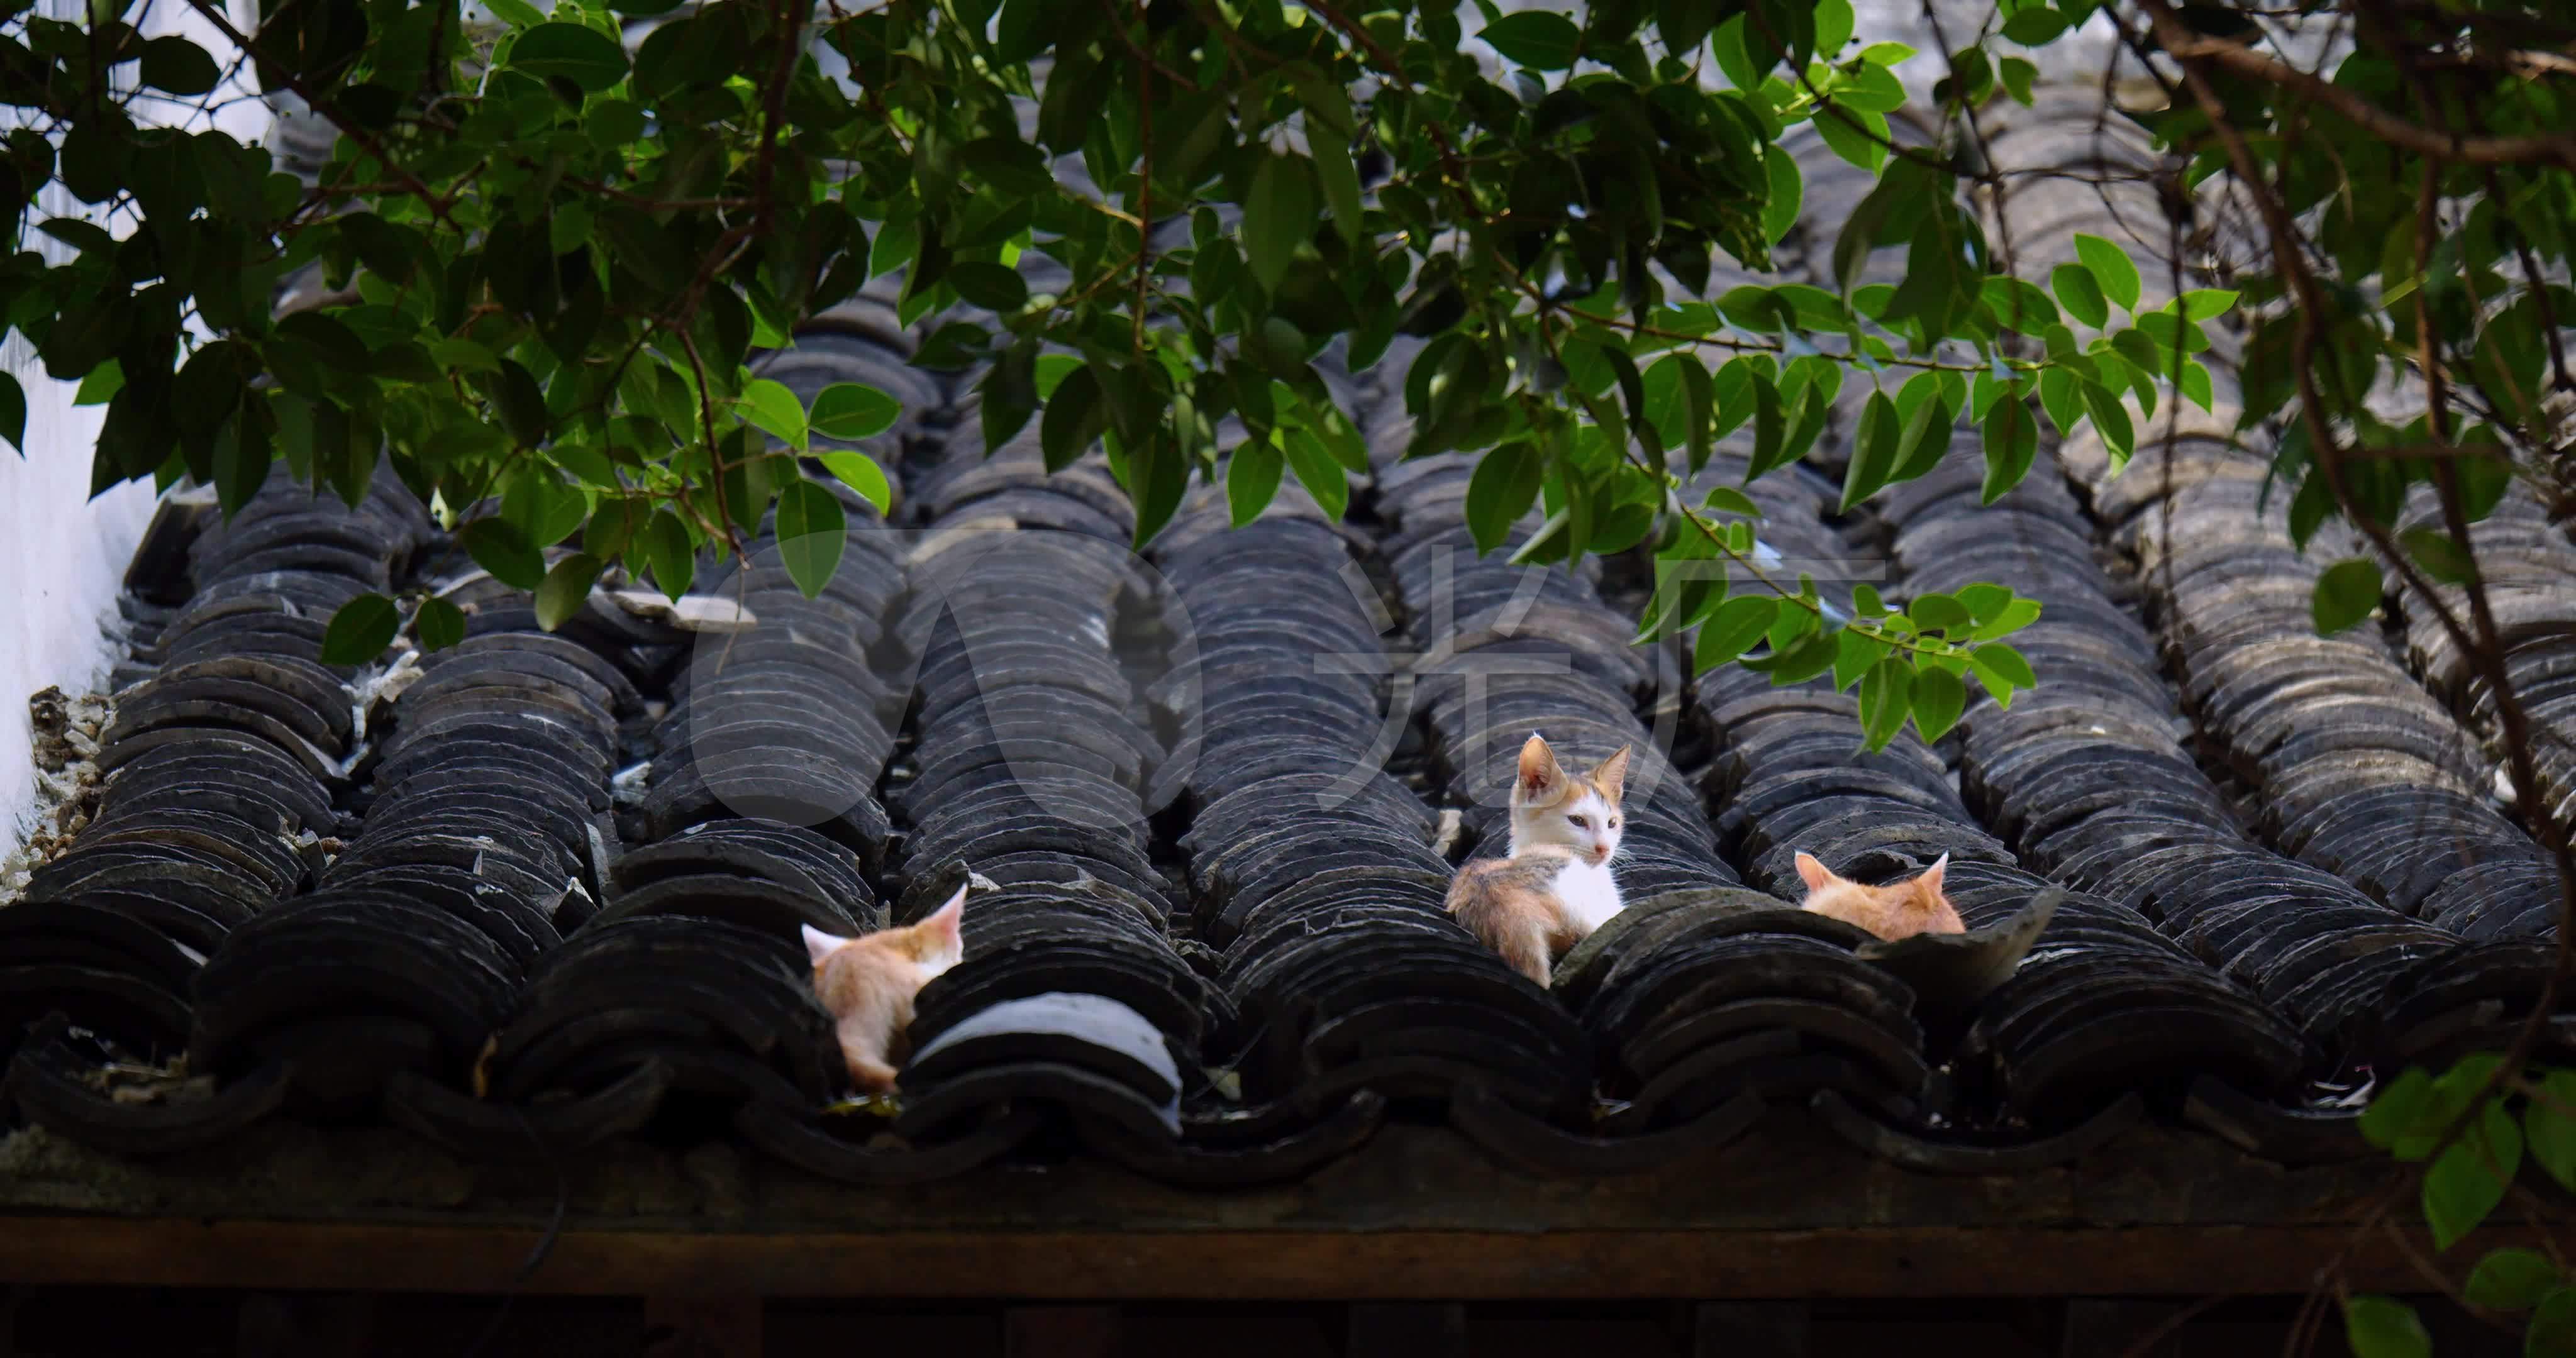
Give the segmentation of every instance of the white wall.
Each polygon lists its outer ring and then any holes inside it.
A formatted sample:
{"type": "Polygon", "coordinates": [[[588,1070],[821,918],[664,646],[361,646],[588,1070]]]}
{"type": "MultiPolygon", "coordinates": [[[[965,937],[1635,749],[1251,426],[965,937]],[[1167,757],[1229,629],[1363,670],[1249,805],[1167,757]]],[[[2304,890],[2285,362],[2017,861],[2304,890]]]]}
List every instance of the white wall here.
{"type": "MultiPolygon", "coordinates": [[[[27,445],[23,459],[0,446],[0,849],[22,837],[35,792],[26,698],[50,685],[76,693],[103,683],[119,644],[110,633],[124,569],[155,505],[149,482],[127,483],[92,501],[88,495],[92,446],[102,408],[72,406],[75,385],[51,381],[25,339],[13,335],[0,348],[0,362],[25,390],[28,404],[27,445]]],[[[253,88],[230,85],[217,93],[208,114],[167,100],[141,99],[132,108],[138,120],[220,128],[248,142],[263,136],[269,119],[253,88]]],[[[150,36],[175,33],[194,39],[229,69],[232,46],[179,0],[147,0],[137,26],[150,36]]],[[[28,223],[55,215],[100,216],[55,188],[49,189],[28,223]]],[[[40,13],[76,21],[84,10],[81,0],[41,0],[40,13]]],[[[60,263],[68,249],[28,228],[24,245],[60,263]]]]}

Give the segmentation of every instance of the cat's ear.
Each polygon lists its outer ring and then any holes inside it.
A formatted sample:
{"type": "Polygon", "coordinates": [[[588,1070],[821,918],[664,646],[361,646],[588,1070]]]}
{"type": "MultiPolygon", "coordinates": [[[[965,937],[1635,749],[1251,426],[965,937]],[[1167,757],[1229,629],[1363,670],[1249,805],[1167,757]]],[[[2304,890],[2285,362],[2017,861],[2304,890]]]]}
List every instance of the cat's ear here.
{"type": "Polygon", "coordinates": [[[1835,880],[1834,874],[1815,857],[1805,852],[1798,852],[1794,859],[1796,870],[1810,891],[1821,891],[1835,880]]]}
{"type": "Polygon", "coordinates": [[[1917,879],[1923,892],[1928,896],[1937,898],[1942,894],[1949,854],[1945,853],[1917,879]]]}
{"type": "Polygon", "coordinates": [[[1534,733],[1523,746],[1519,756],[1517,790],[1525,801],[1534,804],[1550,803],[1565,789],[1567,778],[1551,748],[1542,737],[1534,733]]]}
{"type": "Polygon", "coordinates": [[[1596,767],[1591,776],[1604,801],[1614,808],[1622,801],[1623,786],[1633,747],[1624,746],[1596,767]]]}
{"type": "Polygon", "coordinates": [[[851,940],[823,932],[808,925],[801,925],[800,929],[812,964],[820,965],[827,956],[851,940]]]}
{"type": "Polygon", "coordinates": [[[922,926],[936,936],[944,947],[953,951],[962,949],[962,911],[968,888],[962,884],[955,893],[937,910],[922,921],[922,926]]]}

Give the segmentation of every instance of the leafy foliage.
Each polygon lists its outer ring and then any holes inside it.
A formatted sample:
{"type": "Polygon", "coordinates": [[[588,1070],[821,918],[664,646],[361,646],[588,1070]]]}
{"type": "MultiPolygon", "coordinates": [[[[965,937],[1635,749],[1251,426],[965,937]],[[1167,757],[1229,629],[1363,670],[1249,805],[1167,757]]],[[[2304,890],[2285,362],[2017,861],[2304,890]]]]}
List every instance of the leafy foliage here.
{"type": "MultiPolygon", "coordinates": [[[[2213,224],[2239,236],[2229,289],[2248,307],[2241,424],[2272,424],[2281,434],[2275,476],[2291,496],[2288,525],[2300,541],[2337,519],[2358,530],[2406,587],[2469,584],[2466,528],[2486,518],[2518,477],[2563,517],[2570,505],[2556,466],[2576,411],[2563,331],[2576,306],[2565,280],[2576,224],[2576,66],[2563,55],[2576,34],[2563,5],[2516,0],[2409,8],[2382,24],[2378,8],[2341,3],[2301,7],[2349,36],[2313,67],[2234,8],[2134,0],[2141,38],[2179,61],[2172,105],[2142,118],[2168,150],[2190,159],[2182,184],[2215,186],[2213,224]],[[2413,487],[2429,488],[2444,529],[2401,532],[2401,515],[2413,487]],[[2402,408],[2372,400],[2415,383],[2402,408]]],[[[2318,582],[2319,619],[2350,617],[2347,579],[2318,582]]],[[[2231,302],[2187,292],[2185,317],[2231,302]]],[[[2148,334],[2168,353],[2190,352],[2160,325],[2148,334]]],[[[2108,293],[2120,269],[2087,255],[2108,293]]]]}
{"type": "Polygon", "coordinates": [[[2361,1295],[2348,1298],[2344,1307],[2347,1341],[2355,1358],[2432,1358],[2431,1339],[2412,1307],[2397,1299],[2374,1295],[2361,1295]]]}
{"type": "MultiPolygon", "coordinates": [[[[2401,1161],[2427,1163],[2419,1188],[2420,1209],[2438,1251],[2448,1251],[2486,1223],[2507,1196],[2526,1155],[2562,1187],[2576,1185],[2569,1153],[2576,1139],[2576,1071],[2525,1071],[2498,1053],[2470,1053],[2437,1077],[2420,1067],[2408,1068],[2378,1091],[2359,1120],[2363,1136],[2401,1161]]],[[[2550,1255],[2519,1247],[2498,1247],[2479,1256],[2455,1294],[2473,1307],[2492,1312],[2529,1312],[2524,1347],[2530,1354],[2576,1353],[2576,1292],[2562,1264],[2550,1255]]],[[[2348,1339],[2356,1356],[2422,1354],[2431,1351],[2420,1320],[2408,1304],[2385,1296],[2351,1296],[2343,1303],[2348,1339]]]]}
{"type": "MultiPolygon", "coordinates": [[[[804,401],[758,370],[801,320],[895,274],[902,321],[950,315],[913,361],[974,379],[988,448],[1035,428],[1050,467],[1099,447],[1136,504],[1140,542],[1167,522],[1192,479],[1222,480],[1234,519],[1257,516],[1289,475],[1336,514],[1366,453],[1313,364],[1331,347],[1355,370],[1378,363],[1400,334],[1425,339],[1405,382],[1415,454],[1480,453],[1469,509],[1478,546],[1541,564],[1638,549],[1669,584],[1640,640],[1695,630],[1693,658],[1857,687],[1870,743],[1949,728],[1974,685],[2001,703],[2036,680],[2007,640],[2039,607],[1994,586],[1892,608],[1849,606],[1765,566],[1750,503],[1690,504],[1680,489],[1727,438],[1747,432],[1756,477],[1814,447],[1844,380],[1876,383],[1845,492],[1852,504],[1952,457],[1958,422],[1981,426],[1988,500],[2028,471],[2044,429],[2093,425],[2121,459],[2137,440],[2125,400],[2197,382],[2214,292],[2144,313],[2139,268],[2106,239],[2046,280],[2016,278],[1986,238],[1961,161],[1889,140],[1909,47],[1856,33],[1848,0],[1571,5],[1462,19],[1442,5],[1165,1],[1130,6],[984,0],[823,10],[731,0],[680,11],[658,0],[501,0],[484,23],[447,0],[297,0],[238,35],[213,0],[183,2],[243,45],[258,85],[300,97],[341,134],[311,188],[226,135],[156,129],[123,106],[135,86],[199,97],[225,81],[219,55],[98,8],[85,24],[30,18],[0,48],[10,99],[33,115],[0,162],[0,209],[77,252],[59,266],[27,251],[0,265],[0,296],[55,378],[98,385],[107,408],[94,481],[195,478],[237,507],[275,459],[355,500],[380,459],[460,529],[473,559],[556,618],[603,574],[650,579],[671,594],[773,519],[792,578],[818,591],[838,565],[836,479],[885,512],[893,492],[871,446],[902,414],[889,394],[846,384],[804,401]],[[1801,177],[1780,139],[1802,122],[1879,180],[1833,246],[1841,289],[1706,286],[1721,259],[1758,271],[1797,216],[1801,177]],[[35,210],[46,183],[129,215],[123,235],[35,210]],[[317,261],[330,294],[318,308],[270,315],[274,281],[317,261]],[[1904,250],[1902,281],[1858,287],[1860,262],[1878,247],[1904,250]],[[1013,266],[1031,253],[1064,266],[1050,291],[1013,266]],[[1228,460],[1213,431],[1231,415],[1249,437],[1228,460]],[[663,15],[630,51],[621,19],[663,15]],[[1078,156],[1088,184],[1053,172],[1078,156]]],[[[2092,3],[2020,4],[1950,57],[1942,116],[2029,90],[2036,68],[2017,51],[2057,39],[2092,3]]],[[[389,612],[363,600],[347,645],[373,640],[389,612]]],[[[22,392],[0,386],[0,433],[16,438],[22,392]]],[[[415,610],[422,643],[454,635],[446,615],[415,610]]]]}

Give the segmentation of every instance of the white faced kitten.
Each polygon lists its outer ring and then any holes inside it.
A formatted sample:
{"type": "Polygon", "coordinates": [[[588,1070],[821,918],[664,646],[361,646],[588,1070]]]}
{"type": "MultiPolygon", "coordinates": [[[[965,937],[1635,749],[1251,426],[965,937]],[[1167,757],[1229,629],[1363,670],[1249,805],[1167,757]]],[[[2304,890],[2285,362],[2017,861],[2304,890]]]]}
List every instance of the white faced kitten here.
{"type": "Polygon", "coordinates": [[[1610,867],[1622,837],[1621,793],[1631,748],[1623,747],[1583,777],[1564,771],[1546,741],[1534,734],[1523,747],[1511,799],[1510,858],[1463,864],[1446,897],[1449,912],[1515,968],[1542,986],[1548,985],[1552,960],[1622,909],[1621,897],[1610,867]]]}

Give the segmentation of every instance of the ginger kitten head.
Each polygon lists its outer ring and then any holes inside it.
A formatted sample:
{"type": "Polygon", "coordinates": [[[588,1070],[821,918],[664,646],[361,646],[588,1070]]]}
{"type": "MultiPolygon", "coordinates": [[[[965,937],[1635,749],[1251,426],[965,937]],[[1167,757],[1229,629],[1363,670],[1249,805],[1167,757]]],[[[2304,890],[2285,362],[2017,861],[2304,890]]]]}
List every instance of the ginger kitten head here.
{"type": "Polygon", "coordinates": [[[809,926],[801,926],[811,961],[818,973],[850,949],[864,949],[923,968],[925,981],[946,971],[962,959],[962,910],[967,888],[962,886],[936,911],[913,925],[887,928],[855,937],[834,936],[809,926]]]}
{"type": "Polygon", "coordinates": [[[1965,933],[1965,923],[1943,893],[1947,854],[1914,879],[1882,886],[1867,885],[1838,876],[1811,855],[1801,852],[1795,856],[1795,867],[1809,890],[1802,907],[1860,927],[1884,940],[1893,941],[1921,933],[1965,933]]]}
{"type": "Polygon", "coordinates": [[[1511,799],[1511,853],[1515,856],[1544,845],[1568,851],[1585,863],[1599,866],[1614,857],[1622,836],[1621,795],[1632,747],[1623,747],[1583,776],[1565,771],[1544,739],[1533,733],[1522,749],[1511,799]]]}

